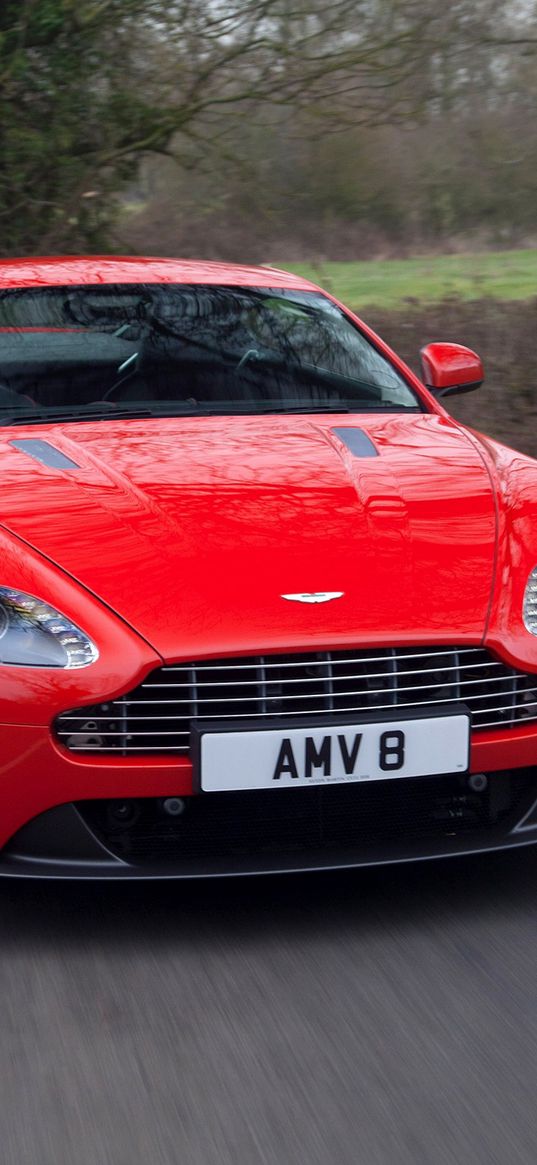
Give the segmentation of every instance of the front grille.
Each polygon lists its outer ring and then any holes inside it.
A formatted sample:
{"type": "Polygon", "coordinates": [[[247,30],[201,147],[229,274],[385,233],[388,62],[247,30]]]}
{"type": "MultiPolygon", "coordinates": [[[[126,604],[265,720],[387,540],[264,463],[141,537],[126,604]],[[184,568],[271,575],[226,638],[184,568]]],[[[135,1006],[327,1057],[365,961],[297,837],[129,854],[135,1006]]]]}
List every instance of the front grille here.
{"type": "Polygon", "coordinates": [[[313,856],[343,850],[357,857],[384,843],[407,843],[415,845],[436,839],[454,839],[471,835],[486,843],[487,835],[520,815],[529,797],[535,797],[535,770],[493,773],[484,792],[472,792],[461,775],[292,789],[207,794],[186,798],[184,812],[177,818],[167,817],[159,799],[119,802],[101,800],[77,802],[77,808],[88,825],[115,855],[132,862],[201,862],[209,860],[275,857],[288,854],[313,856]]]}
{"type": "Polygon", "coordinates": [[[359,714],[370,711],[417,710],[432,706],[449,709],[450,705],[463,703],[470,709],[473,729],[513,726],[522,722],[537,721],[537,676],[517,671],[492,658],[485,649],[444,647],[416,648],[410,647],[259,656],[168,665],[151,673],[137,689],[113,701],[64,713],[57,719],[55,727],[59,739],[70,751],[129,754],[189,754],[190,720],[214,720],[231,726],[235,720],[251,720],[254,727],[273,718],[326,716],[328,723],[332,714],[359,714]]]}

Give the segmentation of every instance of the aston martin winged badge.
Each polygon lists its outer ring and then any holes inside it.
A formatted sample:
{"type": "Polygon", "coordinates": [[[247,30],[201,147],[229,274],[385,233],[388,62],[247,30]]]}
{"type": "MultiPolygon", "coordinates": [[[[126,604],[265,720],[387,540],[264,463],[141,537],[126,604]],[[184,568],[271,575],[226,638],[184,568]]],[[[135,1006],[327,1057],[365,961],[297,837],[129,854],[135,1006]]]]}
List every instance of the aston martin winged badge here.
{"type": "Polygon", "coordinates": [[[305,603],[324,603],[344,596],[344,592],[317,592],[305,593],[282,594],[281,597],[287,600],[305,603]]]}

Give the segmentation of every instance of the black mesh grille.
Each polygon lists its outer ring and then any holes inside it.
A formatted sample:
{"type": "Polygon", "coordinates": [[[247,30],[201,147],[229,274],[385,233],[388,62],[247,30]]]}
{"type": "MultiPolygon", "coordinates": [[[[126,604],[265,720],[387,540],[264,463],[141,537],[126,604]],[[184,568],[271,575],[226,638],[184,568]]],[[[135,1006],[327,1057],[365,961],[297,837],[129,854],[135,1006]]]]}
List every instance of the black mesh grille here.
{"type": "Polygon", "coordinates": [[[295,789],[204,794],[186,798],[184,812],[178,818],[167,818],[161,801],[154,799],[126,802],[94,801],[79,802],[77,807],[88,824],[114,853],[128,861],[169,861],[189,863],[197,861],[299,854],[310,855],[345,849],[356,855],[383,843],[398,842],[418,843],[437,838],[455,838],[471,834],[481,837],[521,813],[520,805],[536,794],[535,770],[493,773],[484,792],[472,792],[461,775],[295,789]],[[125,812],[132,814],[128,826],[121,822],[125,812]]]}
{"type": "Polygon", "coordinates": [[[354,650],[263,656],[196,662],[166,666],[152,672],[138,688],[115,701],[64,713],[55,721],[58,739],[71,751],[131,754],[189,754],[190,719],[220,721],[224,724],[251,719],[256,726],[274,717],[326,715],[328,724],[332,713],[358,714],[371,710],[416,709],[433,706],[445,708],[462,702],[470,708],[474,730],[537,720],[537,675],[524,674],[497,661],[481,648],[410,648],[354,650]]]}

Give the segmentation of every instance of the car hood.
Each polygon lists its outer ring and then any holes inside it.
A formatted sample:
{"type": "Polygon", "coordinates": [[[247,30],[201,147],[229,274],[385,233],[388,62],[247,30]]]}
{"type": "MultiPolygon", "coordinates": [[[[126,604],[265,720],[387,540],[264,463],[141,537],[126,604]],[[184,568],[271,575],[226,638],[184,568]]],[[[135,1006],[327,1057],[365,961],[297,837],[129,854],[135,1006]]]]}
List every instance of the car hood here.
{"type": "Polygon", "coordinates": [[[2,462],[1,524],[67,572],[131,625],[167,660],[297,647],[479,641],[484,633],[492,586],[495,549],[495,505],[489,475],[475,443],[451,419],[436,415],[292,416],[181,418],[73,423],[5,429],[0,447],[2,462]],[[329,602],[301,602],[281,596],[343,591],[343,595],[329,602]]]}

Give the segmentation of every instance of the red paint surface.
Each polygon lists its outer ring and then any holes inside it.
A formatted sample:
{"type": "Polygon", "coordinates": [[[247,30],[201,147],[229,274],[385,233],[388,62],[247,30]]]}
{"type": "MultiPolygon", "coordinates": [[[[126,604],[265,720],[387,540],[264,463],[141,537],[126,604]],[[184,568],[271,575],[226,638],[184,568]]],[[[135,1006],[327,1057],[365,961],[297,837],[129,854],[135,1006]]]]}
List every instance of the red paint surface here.
{"type": "Polygon", "coordinates": [[[423,348],[420,353],[425,384],[436,390],[444,389],[457,386],[474,385],[480,384],[484,378],[484,371],[482,362],[479,356],[469,348],[458,344],[448,343],[432,343],[423,348]]]}
{"type": "Polygon", "coordinates": [[[489,477],[474,444],[448,419],[428,415],[286,416],[153,419],[12,427],[0,438],[3,525],[55,562],[137,629],[166,660],[360,641],[428,643],[442,638],[447,627],[456,627],[459,641],[481,639],[491,597],[495,542],[495,508],[489,477]],[[76,471],[60,471],[41,465],[9,443],[20,436],[46,438],[81,467],[76,471]],[[355,458],[333,432],[341,424],[365,428],[380,451],[379,458],[355,458]],[[324,608],[282,602],[282,593],[343,590],[345,599],[324,608]]]}
{"type": "Polygon", "coordinates": [[[312,284],[296,275],[270,267],[254,267],[204,261],[187,261],[178,259],[96,256],[87,257],[57,256],[47,257],[0,260],[0,287],[11,288],[117,283],[195,283],[252,286],[311,288],[312,284]]]}

